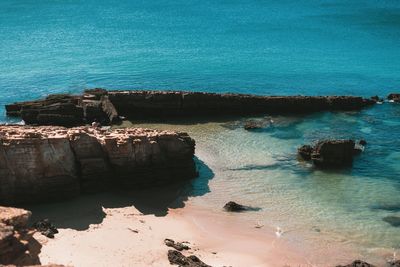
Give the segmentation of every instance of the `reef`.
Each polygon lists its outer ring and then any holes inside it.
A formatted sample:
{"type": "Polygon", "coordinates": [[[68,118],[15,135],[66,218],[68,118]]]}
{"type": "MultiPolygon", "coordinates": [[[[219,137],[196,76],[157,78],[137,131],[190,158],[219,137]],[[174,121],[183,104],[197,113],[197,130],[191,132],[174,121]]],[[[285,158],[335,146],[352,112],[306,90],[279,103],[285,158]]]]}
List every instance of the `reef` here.
{"type": "Polygon", "coordinates": [[[109,91],[102,89],[91,89],[86,91],[81,95],[51,95],[44,99],[35,101],[21,102],[6,105],[7,116],[21,117],[26,124],[67,126],[67,127],[83,125],[96,121],[104,125],[116,123],[122,118],[135,119],[149,119],[198,116],[202,117],[213,116],[247,115],[266,114],[308,113],[322,111],[347,110],[358,110],[377,103],[373,100],[354,96],[263,96],[243,94],[222,94],[198,92],[172,91],[109,91]]]}
{"type": "Polygon", "coordinates": [[[0,204],[10,204],[26,202],[47,201],[53,199],[62,199],[76,196],[83,192],[93,192],[107,189],[111,187],[132,188],[167,184],[174,181],[192,178],[196,176],[196,169],[194,161],[195,141],[183,132],[161,131],[138,128],[110,129],[87,127],[68,128],[47,126],[30,127],[26,126],[0,126],[0,204]]]}

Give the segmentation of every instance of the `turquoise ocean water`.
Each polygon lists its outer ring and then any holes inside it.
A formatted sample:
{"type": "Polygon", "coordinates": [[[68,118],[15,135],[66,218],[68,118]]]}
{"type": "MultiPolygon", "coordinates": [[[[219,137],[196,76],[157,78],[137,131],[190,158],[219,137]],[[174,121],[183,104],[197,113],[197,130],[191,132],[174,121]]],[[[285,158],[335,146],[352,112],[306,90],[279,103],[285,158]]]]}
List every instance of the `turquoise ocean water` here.
{"type": "MultiPolygon", "coordinates": [[[[1,0],[0,5],[0,122],[14,121],[4,116],[4,104],[16,101],[32,99],[59,92],[80,93],[84,88],[101,87],[112,89],[168,89],[284,95],[304,94],[309,95],[340,95],[385,96],[391,92],[400,92],[400,1],[263,1],[259,0],[241,1],[158,1],[50,0],[44,1],[1,0]]],[[[251,215],[256,220],[271,225],[277,225],[293,233],[287,235],[295,242],[321,245],[309,251],[321,254],[334,244],[354,246],[362,256],[385,257],[400,247],[400,230],[381,220],[386,216],[400,216],[400,105],[386,103],[360,112],[350,113],[326,113],[302,117],[275,117],[276,126],[253,134],[226,124],[184,126],[198,141],[198,155],[216,174],[207,184],[209,193],[198,199],[199,203],[218,209],[228,197],[261,207],[262,211],[251,215]],[[365,138],[369,143],[365,152],[356,161],[352,170],[328,173],[316,171],[298,163],[294,153],[299,145],[326,137],[365,138]]],[[[205,190],[201,179],[194,184],[194,190],[205,190]]]]}

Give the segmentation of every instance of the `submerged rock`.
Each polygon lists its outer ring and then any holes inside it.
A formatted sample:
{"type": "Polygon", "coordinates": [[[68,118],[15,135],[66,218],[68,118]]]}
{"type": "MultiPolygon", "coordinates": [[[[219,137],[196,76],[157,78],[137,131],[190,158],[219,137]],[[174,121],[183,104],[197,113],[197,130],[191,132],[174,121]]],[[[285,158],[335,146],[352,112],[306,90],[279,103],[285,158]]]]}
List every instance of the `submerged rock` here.
{"type": "Polygon", "coordinates": [[[248,208],[247,207],[232,201],[229,202],[224,205],[224,209],[227,211],[232,212],[237,212],[244,211],[248,208]]]}
{"type": "Polygon", "coordinates": [[[179,242],[175,242],[174,240],[170,239],[165,239],[164,242],[166,246],[171,247],[179,251],[185,250],[189,250],[191,248],[189,247],[183,243],[179,242]]]}
{"type": "Polygon", "coordinates": [[[244,129],[249,131],[250,130],[261,129],[265,127],[264,123],[262,122],[260,122],[252,120],[250,121],[245,122],[244,127],[244,129]]]}
{"type": "Polygon", "coordinates": [[[196,170],[194,159],[195,142],[186,133],[135,128],[109,130],[87,127],[70,128],[54,127],[0,126],[0,203],[16,203],[40,201],[44,201],[74,197],[82,192],[95,191],[117,186],[123,188],[139,188],[145,186],[161,185],[184,179],[190,179],[196,177],[196,170]]]}
{"type": "Polygon", "coordinates": [[[383,222],[384,221],[388,223],[394,227],[400,227],[400,216],[387,216],[383,218],[383,222]]]}
{"type": "Polygon", "coordinates": [[[357,260],[351,263],[352,264],[344,265],[339,265],[336,267],[375,267],[375,266],[366,262],[359,260],[357,260]]]}
{"type": "Polygon", "coordinates": [[[170,264],[185,267],[211,267],[211,266],[206,264],[203,262],[197,257],[193,255],[187,257],[182,254],[181,252],[174,250],[169,250],[168,253],[168,259],[170,263],[170,264]]]}
{"type": "Polygon", "coordinates": [[[315,166],[323,168],[327,168],[342,167],[351,166],[353,159],[355,153],[363,151],[363,147],[358,147],[353,140],[322,140],[317,143],[314,147],[308,145],[304,145],[298,149],[299,156],[305,160],[311,160],[315,166]]]}

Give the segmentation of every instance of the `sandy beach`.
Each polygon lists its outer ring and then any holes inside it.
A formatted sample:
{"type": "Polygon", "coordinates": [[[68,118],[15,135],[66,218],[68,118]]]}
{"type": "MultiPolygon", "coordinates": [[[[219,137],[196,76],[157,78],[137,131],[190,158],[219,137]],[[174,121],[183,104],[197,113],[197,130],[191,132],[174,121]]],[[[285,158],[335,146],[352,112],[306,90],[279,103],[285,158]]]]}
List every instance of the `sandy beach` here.
{"type": "Polygon", "coordinates": [[[49,239],[37,233],[36,237],[43,246],[41,250],[40,259],[42,264],[54,263],[77,266],[171,266],[168,261],[167,253],[170,248],[164,244],[164,239],[169,238],[179,242],[188,242],[191,249],[183,253],[187,255],[196,255],[204,262],[213,266],[310,266],[306,259],[288,246],[283,239],[277,236],[274,229],[246,222],[221,210],[221,214],[216,214],[201,208],[188,206],[174,209],[168,208],[165,215],[165,208],[157,207],[155,202],[141,205],[127,205],[127,193],[117,196],[108,194],[85,196],[68,202],[49,204],[33,207],[34,220],[45,216],[53,221],[59,228],[60,233],[53,239],[49,239]]]}

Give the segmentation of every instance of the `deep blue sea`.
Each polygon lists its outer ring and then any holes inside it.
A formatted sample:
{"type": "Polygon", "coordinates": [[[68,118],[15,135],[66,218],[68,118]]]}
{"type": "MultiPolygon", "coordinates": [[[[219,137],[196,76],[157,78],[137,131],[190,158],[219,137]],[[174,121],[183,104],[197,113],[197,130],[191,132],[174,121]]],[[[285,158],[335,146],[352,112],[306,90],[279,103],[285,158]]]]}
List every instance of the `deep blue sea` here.
{"type": "MultiPolygon", "coordinates": [[[[340,95],[385,96],[391,92],[400,92],[400,2],[396,0],[387,1],[355,0],[310,1],[214,0],[191,1],[187,0],[166,1],[122,0],[118,1],[92,0],[0,0],[0,122],[11,121],[4,115],[4,104],[22,100],[28,100],[59,92],[80,93],[84,88],[101,87],[111,89],[167,89],[283,95],[340,95]]],[[[334,244],[354,246],[360,254],[367,257],[373,254],[383,258],[400,248],[400,230],[381,220],[386,216],[400,216],[400,105],[385,103],[360,112],[318,114],[303,118],[281,117],[273,118],[278,123],[274,128],[255,133],[220,124],[187,126],[182,128],[195,137],[198,143],[198,156],[211,168],[215,175],[208,183],[207,192],[198,201],[216,208],[223,204],[227,196],[262,207],[264,211],[254,215],[256,219],[271,225],[277,225],[291,231],[293,242],[321,244],[314,252],[321,253],[334,244]],[[351,171],[328,173],[311,170],[309,166],[300,166],[295,159],[296,148],[301,144],[328,137],[367,139],[368,146],[351,171]]]]}

